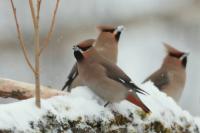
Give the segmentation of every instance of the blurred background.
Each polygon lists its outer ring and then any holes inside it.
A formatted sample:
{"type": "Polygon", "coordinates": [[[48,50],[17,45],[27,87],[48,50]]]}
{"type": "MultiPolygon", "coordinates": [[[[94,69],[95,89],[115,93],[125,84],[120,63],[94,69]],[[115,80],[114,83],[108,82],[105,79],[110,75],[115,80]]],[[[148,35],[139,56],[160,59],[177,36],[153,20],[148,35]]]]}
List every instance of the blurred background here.
{"type": "MultiPolygon", "coordinates": [[[[43,85],[49,86],[60,89],[63,85],[71,68],[75,61],[73,56],[72,45],[76,44],[80,41],[90,38],[97,38],[98,32],[95,27],[100,24],[119,25],[125,25],[125,30],[121,37],[119,47],[120,47],[118,64],[135,82],[139,84],[150,74],[159,68],[165,55],[165,50],[163,46],[163,42],[166,42],[180,50],[190,52],[187,70],[187,81],[185,89],[179,104],[193,115],[200,115],[200,84],[198,83],[200,80],[200,59],[200,2],[199,0],[140,0],[81,0],[77,1],[71,0],[61,0],[60,6],[58,10],[55,29],[52,39],[47,49],[45,49],[41,58],[41,81],[43,85]]],[[[26,63],[18,42],[14,19],[9,1],[1,0],[0,3],[0,77],[13,79],[27,82],[34,83],[33,75],[26,63]]],[[[26,44],[29,50],[30,57],[34,57],[33,52],[34,47],[33,42],[33,27],[31,15],[28,2],[27,0],[13,0],[17,9],[17,14],[25,39],[26,44]]],[[[56,1],[57,0],[43,0],[41,7],[41,40],[45,37],[48,31],[56,1]]]]}

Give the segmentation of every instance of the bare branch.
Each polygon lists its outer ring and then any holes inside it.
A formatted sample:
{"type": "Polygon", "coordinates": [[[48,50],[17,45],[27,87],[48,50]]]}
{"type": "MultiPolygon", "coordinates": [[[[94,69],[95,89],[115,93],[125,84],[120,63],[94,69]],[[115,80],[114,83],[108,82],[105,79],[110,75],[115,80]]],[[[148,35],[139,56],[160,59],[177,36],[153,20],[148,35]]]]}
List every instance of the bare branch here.
{"type": "Polygon", "coordinates": [[[43,46],[40,50],[39,56],[40,54],[41,56],[41,54],[43,51],[48,45],[52,35],[54,28],[55,24],[55,20],[57,12],[58,7],[60,2],[60,0],[57,0],[55,9],[54,10],[52,19],[49,31],[42,44],[43,44],[43,46]]]}
{"type": "Polygon", "coordinates": [[[35,49],[35,70],[36,72],[34,76],[35,76],[35,98],[36,106],[40,108],[41,107],[40,98],[40,62],[39,58],[40,46],[40,40],[39,42],[40,38],[39,33],[40,32],[39,25],[39,18],[40,10],[41,0],[37,0],[36,16],[35,14],[35,10],[33,5],[33,1],[31,0],[29,0],[29,4],[32,16],[34,28],[34,33],[35,49]]]}
{"type": "MultiPolygon", "coordinates": [[[[22,100],[34,97],[35,96],[34,91],[35,93],[35,86],[32,84],[27,83],[13,80],[8,79],[0,78],[0,97],[9,98],[7,97],[14,98],[20,100],[22,100]]],[[[67,95],[68,93],[51,88],[51,89],[47,87],[41,86],[41,97],[47,99],[45,98],[49,98],[53,96],[63,95],[67,95]]]]}
{"type": "Polygon", "coordinates": [[[31,0],[29,0],[29,4],[31,11],[32,18],[33,20],[34,28],[36,28],[36,21],[35,12],[33,4],[33,1],[31,0]]]}
{"type": "Polygon", "coordinates": [[[20,28],[17,17],[16,13],[16,9],[12,0],[10,0],[11,3],[14,16],[17,29],[18,38],[20,43],[20,46],[22,50],[26,61],[28,65],[31,69],[33,72],[34,73],[36,73],[35,70],[32,65],[29,59],[27,50],[25,46],[24,39],[21,31],[20,28]]]}
{"type": "Polygon", "coordinates": [[[41,96],[40,92],[41,94],[40,89],[40,61],[39,57],[40,47],[40,34],[39,36],[40,30],[39,23],[40,7],[41,1],[39,0],[37,0],[37,10],[36,14],[37,12],[36,21],[36,27],[34,28],[35,32],[35,68],[36,72],[35,77],[35,96],[36,106],[40,108],[41,107],[40,98],[41,97],[40,94],[41,96]]]}
{"type": "Polygon", "coordinates": [[[41,3],[42,1],[41,0],[37,0],[37,20],[39,20],[39,16],[40,14],[39,15],[40,11],[41,3]]]}

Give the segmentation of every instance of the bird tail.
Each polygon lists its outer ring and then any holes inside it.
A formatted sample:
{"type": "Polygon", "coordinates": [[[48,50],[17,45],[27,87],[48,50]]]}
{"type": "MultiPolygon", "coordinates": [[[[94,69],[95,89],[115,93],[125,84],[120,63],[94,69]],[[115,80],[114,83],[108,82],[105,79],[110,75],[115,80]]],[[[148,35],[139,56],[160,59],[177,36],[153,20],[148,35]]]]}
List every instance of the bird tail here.
{"type": "Polygon", "coordinates": [[[61,90],[64,91],[67,86],[68,88],[67,87],[68,91],[69,92],[70,92],[70,88],[69,90],[71,84],[73,80],[72,78],[70,79],[68,79],[65,84],[62,88],[61,90]]]}
{"type": "Polygon", "coordinates": [[[66,81],[64,86],[63,86],[61,90],[64,91],[66,87],[68,87],[67,90],[69,93],[71,91],[70,87],[75,78],[78,76],[77,63],[75,64],[74,65],[68,76],[68,80],[66,81]]]}
{"type": "Polygon", "coordinates": [[[149,113],[151,112],[149,108],[137,97],[134,97],[132,93],[130,93],[128,94],[126,99],[130,102],[138,106],[143,109],[144,112],[149,113]]]}
{"type": "Polygon", "coordinates": [[[148,95],[150,94],[148,93],[142,89],[138,87],[138,86],[131,82],[130,82],[126,84],[132,89],[132,90],[142,94],[145,95],[147,94],[148,95]]]}

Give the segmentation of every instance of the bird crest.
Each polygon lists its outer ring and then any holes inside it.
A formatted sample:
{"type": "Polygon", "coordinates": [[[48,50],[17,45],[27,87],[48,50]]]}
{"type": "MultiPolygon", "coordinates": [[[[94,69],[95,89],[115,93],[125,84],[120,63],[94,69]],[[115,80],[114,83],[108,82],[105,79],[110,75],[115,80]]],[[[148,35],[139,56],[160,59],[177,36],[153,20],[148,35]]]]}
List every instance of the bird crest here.
{"type": "Polygon", "coordinates": [[[179,58],[180,57],[185,53],[183,52],[178,50],[170,45],[166,43],[164,43],[164,45],[168,54],[179,58]]]}
{"type": "Polygon", "coordinates": [[[116,27],[108,25],[100,25],[98,27],[97,25],[97,29],[100,31],[109,32],[114,32],[116,28],[116,27]]]}
{"type": "Polygon", "coordinates": [[[81,42],[77,45],[82,51],[86,51],[87,50],[91,47],[92,47],[95,41],[95,39],[89,39],[81,42]]]}

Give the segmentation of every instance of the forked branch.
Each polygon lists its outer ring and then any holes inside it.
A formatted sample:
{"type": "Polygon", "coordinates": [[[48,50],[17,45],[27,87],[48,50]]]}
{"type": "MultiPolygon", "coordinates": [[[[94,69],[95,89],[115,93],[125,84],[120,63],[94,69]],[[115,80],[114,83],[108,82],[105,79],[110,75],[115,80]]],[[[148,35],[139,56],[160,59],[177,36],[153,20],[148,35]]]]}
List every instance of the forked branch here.
{"type": "Polygon", "coordinates": [[[29,4],[31,11],[32,18],[33,20],[34,28],[36,28],[36,23],[35,10],[33,5],[33,1],[31,0],[29,0],[29,4]]]}
{"type": "Polygon", "coordinates": [[[35,48],[35,72],[36,70],[35,79],[35,94],[36,106],[40,108],[41,107],[40,98],[40,62],[39,58],[40,46],[40,38],[39,34],[40,30],[39,25],[39,20],[40,8],[41,0],[37,0],[36,16],[35,14],[35,10],[33,5],[33,1],[31,0],[29,0],[29,4],[30,8],[33,21],[34,28],[34,32],[35,48]]]}
{"type": "Polygon", "coordinates": [[[48,45],[51,37],[54,29],[56,16],[58,7],[60,2],[60,0],[57,0],[56,5],[54,10],[52,19],[49,31],[46,37],[45,38],[43,44],[42,42],[43,45],[40,50],[40,52],[39,54],[40,56],[43,51],[48,45]]]}
{"type": "MultiPolygon", "coordinates": [[[[23,36],[21,32],[16,13],[16,9],[14,5],[12,0],[10,0],[11,3],[14,16],[17,29],[18,37],[20,44],[21,47],[27,63],[31,69],[34,73],[35,79],[35,94],[36,106],[40,108],[41,104],[40,103],[41,92],[40,91],[40,55],[45,47],[47,47],[48,44],[50,39],[51,38],[55,23],[55,19],[58,7],[60,0],[57,0],[56,6],[54,11],[53,13],[53,17],[51,22],[50,29],[45,40],[44,44],[42,48],[40,48],[40,27],[39,23],[40,15],[40,9],[42,0],[37,0],[36,10],[36,14],[35,11],[33,3],[33,0],[29,0],[29,4],[31,12],[34,27],[34,31],[35,51],[35,69],[32,65],[28,57],[28,53],[26,48],[25,45],[23,36]]],[[[9,96],[16,90],[7,93],[6,91],[5,95],[9,96]]],[[[22,95],[22,93],[18,91],[17,94],[21,94],[19,95],[23,98],[27,98],[27,96],[25,97],[23,97],[25,95],[22,95]]]]}
{"type": "Polygon", "coordinates": [[[28,65],[31,69],[33,72],[33,73],[37,73],[36,72],[31,63],[29,58],[27,50],[25,46],[24,39],[21,31],[20,28],[17,17],[16,13],[16,9],[12,0],[10,0],[13,12],[16,25],[17,29],[18,38],[20,43],[20,47],[21,47],[26,61],[28,65]]]}

